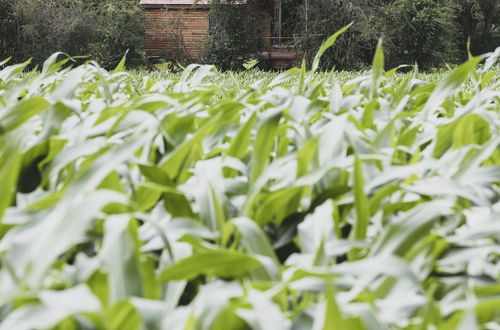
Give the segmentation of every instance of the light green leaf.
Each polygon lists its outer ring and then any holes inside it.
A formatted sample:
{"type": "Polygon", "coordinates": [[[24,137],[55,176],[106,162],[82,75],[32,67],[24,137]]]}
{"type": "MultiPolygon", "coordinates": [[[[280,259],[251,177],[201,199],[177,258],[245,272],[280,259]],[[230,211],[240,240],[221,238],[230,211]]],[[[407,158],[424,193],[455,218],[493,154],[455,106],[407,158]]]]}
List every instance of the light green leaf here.
{"type": "Polygon", "coordinates": [[[377,96],[377,91],[379,84],[380,80],[384,74],[384,55],[383,44],[382,39],[379,39],[378,43],[374,57],[372,67],[372,78],[371,93],[371,97],[374,98],[377,96]]]}
{"type": "Polygon", "coordinates": [[[141,329],[142,323],[142,317],[134,306],[128,301],[122,301],[115,304],[106,311],[106,321],[107,325],[106,328],[112,330],[118,330],[126,328],[132,330],[137,330],[141,329]]]}
{"type": "Polygon", "coordinates": [[[162,271],[160,276],[160,280],[165,281],[175,281],[187,279],[192,279],[200,275],[214,276],[226,278],[229,277],[240,277],[259,267],[260,263],[254,258],[244,253],[225,250],[215,250],[213,251],[207,251],[198,253],[190,257],[180,260],[172,266],[162,271]]]}
{"type": "Polygon", "coordinates": [[[250,176],[250,182],[254,183],[262,173],[269,160],[271,151],[272,151],[278,131],[278,125],[281,118],[281,111],[272,111],[264,118],[259,126],[256,138],[253,147],[253,161],[250,176]]]}
{"type": "Polygon", "coordinates": [[[456,92],[458,87],[467,79],[482,59],[481,57],[473,57],[463,64],[444,77],[439,83],[436,87],[427,101],[421,113],[426,120],[432,111],[433,112],[444,102],[446,98],[451,96],[452,94],[456,92]]]}
{"type": "Polygon", "coordinates": [[[357,156],[355,159],[353,177],[353,183],[354,203],[356,211],[356,220],[354,226],[354,234],[353,238],[358,240],[362,240],[366,238],[367,231],[369,223],[370,215],[370,208],[367,197],[364,191],[364,186],[363,169],[361,160],[357,156]]]}
{"type": "Polygon", "coordinates": [[[9,132],[17,128],[25,123],[29,119],[37,114],[38,114],[49,108],[50,104],[45,98],[41,97],[37,97],[35,98],[31,98],[21,102],[13,107],[4,115],[0,117],[0,136],[9,132]]]}
{"type": "Polygon", "coordinates": [[[32,304],[21,307],[10,314],[0,325],[0,330],[9,330],[13,329],[20,330],[28,330],[40,328],[52,328],[67,317],[83,313],[96,313],[100,311],[101,307],[100,303],[87,287],[82,284],[73,288],[61,291],[41,291],[39,294],[40,304],[32,304]]]}
{"type": "Polygon", "coordinates": [[[128,215],[111,216],[106,219],[104,230],[104,239],[100,257],[107,268],[110,294],[110,299],[112,303],[117,302],[130,296],[135,296],[139,297],[143,296],[143,277],[139,252],[140,246],[137,234],[137,224],[135,220],[131,220],[128,215]]]}
{"type": "Polygon", "coordinates": [[[332,47],[340,35],[341,35],[351,27],[353,23],[350,23],[350,24],[344,27],[331,36],[322,44],[315,57],[313,61],[311,72],[315,72],[318,70],[319,66],[320,60],[323,55],[328,49],[332,47]]]}

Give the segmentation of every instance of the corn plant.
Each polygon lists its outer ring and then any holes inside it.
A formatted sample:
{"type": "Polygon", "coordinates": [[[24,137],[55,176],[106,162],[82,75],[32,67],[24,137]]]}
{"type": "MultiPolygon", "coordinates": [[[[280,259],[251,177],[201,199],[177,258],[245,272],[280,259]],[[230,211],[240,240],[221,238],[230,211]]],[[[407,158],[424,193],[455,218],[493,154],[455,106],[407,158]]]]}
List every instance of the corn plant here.
{"type": "Polygon", "coordinates": [[[274,75],[259,72],[221,73],[210,66],[190,65],[180,74],[140,74],[124,71],[124,61],[111,73],[92,62],[73,68],[53,54],[38,72],[24,73],[27,63],[6,66],[0,73],[0,329],[500,329],[500,72],[496,63],[499,53],[472,58],[454,70],[433,76],[384,70],[383,46],[379,45],[370,71],[357,74],[315,73],[322,53],[335,42],[336,34],[323,45],[309,72],[305,66],[274,75]]]}

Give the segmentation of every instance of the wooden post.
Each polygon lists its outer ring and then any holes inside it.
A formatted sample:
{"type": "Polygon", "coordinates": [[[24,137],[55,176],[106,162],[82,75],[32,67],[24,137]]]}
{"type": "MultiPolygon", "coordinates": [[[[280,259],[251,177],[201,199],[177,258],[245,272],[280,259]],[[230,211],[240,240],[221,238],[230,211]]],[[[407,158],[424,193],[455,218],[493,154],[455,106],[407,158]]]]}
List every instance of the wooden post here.
{"type": "Polygon", "coordinates": [[[305,0],[305,31],[306,39],[308,36],[308,22],[309,6],[309,0],[305,0]]]}
{"type": "Polygon", "coordinates": [[[278,43],[282,42],[281,41],[282,35],[282,9],[281,0],[276,0],[274,1],[275,21],[275,35],[278,39],[278,43]]]}

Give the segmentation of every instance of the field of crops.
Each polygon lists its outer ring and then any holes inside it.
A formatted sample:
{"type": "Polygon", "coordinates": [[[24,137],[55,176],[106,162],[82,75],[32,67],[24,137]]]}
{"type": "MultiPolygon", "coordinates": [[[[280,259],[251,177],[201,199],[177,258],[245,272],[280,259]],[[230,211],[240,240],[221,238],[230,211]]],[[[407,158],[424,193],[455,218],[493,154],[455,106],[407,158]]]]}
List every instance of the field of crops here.
{"type": "Polygon", "coordinates": [[[213,67],[192,65],[180,74],[155,73],[143,75],[125,71],[122,62],[114,72],[107,72],[94,63],[71,68],[51,57],[39,72],[24,73],[26,64],[8,66],[0,71],[0,330],[70,329],[270,329],[500,329],[500,71],[495,57],[475,58],[447,73],[428,75],[383,70],[383,52],[379,46],[372,70],[364,73],[314,73],[320,54],[310,71],[295,69],[277,75],[253,70],[239,74],[217,72],[213,67]]]}

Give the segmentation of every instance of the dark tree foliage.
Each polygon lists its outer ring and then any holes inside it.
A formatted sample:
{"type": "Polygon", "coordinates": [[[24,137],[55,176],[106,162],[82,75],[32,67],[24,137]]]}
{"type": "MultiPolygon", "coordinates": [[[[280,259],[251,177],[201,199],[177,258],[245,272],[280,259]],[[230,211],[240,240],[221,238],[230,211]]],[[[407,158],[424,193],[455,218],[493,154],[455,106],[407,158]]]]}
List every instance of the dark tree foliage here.
{"type": "Polygon", "coordinates": [[[144,63],[144,54],[143,50],[144,40],[144,16],[143,11],[136,0],[114,0],[112,1],[97,1],[98,6],[94,6],[97,19],[99,23],[96,27],[97,39],[90,43],[89,48],[90,52],[97,61],[102,65],[106,67],[111,67],[117,64],[128,49],[127,64],[130,66],[136,66],[144,63]]]}
{"type": "MultiPolygon", "coordinates": [[[[323,69],[335,68],[348,70],[369,68],[378,39],[383,37],[387,67],[417,63],[421,68],[426,69],[460,62],[468,56],[467,45],[470,40],[470,51],[475,55],[486,53],[500,46],[500,0],[281,0],[283,17],[282,34],[288,44],[293,44],[309,61],[326,38],[351,22],[355,23],[325,55],[322,62],[323,69]]],[[[34,64],[41,64],[52,52],[61,51],[73,55],[85,55],[111,69],[128,49],[128,66],[134,66],[144,63],[144,14],[137,0],[0,0],[0,60],[11,56],[17,63],[32,58],[34,64]]],[[[245,5],[236,0],[212,0],[210,15],[210,29],[205,48],[204,62],[215,64],[222,69],[241,69],[245,60],[259,57],[258,53],[266,49],[270,43],[262,39],[264,27],[271,19],[248,9],[257,0],[249,0],[245,5]]],[[[268,0],[270,7],[274,1],[268,0]]]]}
{"type": "Polygon", "coordinates": [[[457,10],[454,0],[395,0],[382,7],[378,25],[383,33],[387,59],[390,66],[416,63],[424,69],[441,66],[447,63],[456,63],[459,57],[459,50],[458,39],[459,31],[457,25],[457,10]]]}
{"type": "Polygon", "coordinates": [[[242,68],[242,64],[245,60],[256,58],[258,53],[263,47],[264,39],[263,41],[262,20],[266,18],[250,9],[251,3],[239,4],[237,0],[214,0],[211,4],[209,19],[210,29],[203,61],[215,65],[222,70],[226,70],[230,69],[237,70],[242,68]]]}
{"type": "MultiPolygon", "coordinates": [[[[462,51],[466,49],[467,42],[470,40],[471,52],[476,55],[488,52],[500,46],[500,1],[496,0],[457,0],[458,5],[460,29],[462,33],[460,38],[462,51]]],[[[465,51],[462,53],[466,55],[465,51]]]]}
{"type": "Polygon", "coordinates": [[[144,62],[143,47],[144,34],[143,30],[144,22],[142,10],[137,0],[110,0],[106,1],[88,0],[0,0],[0,54],[2,58],[13,57],[14,61],[19,62],[32,58],[33,64],[40,64],[49,56],[55,52],[61,51],[73,56],[86,56],[90,59],[99,61],[104,67],[111,68],[118,63],[128,49],[128,64],[133,66],[144,62]],[[4,32],[5,28],[9,31],[15,30],[15,33],[4,32]]]}
{"type": "Polygon", "coordinates": [[[297,45],[306,55],[308,59],[312,58],[323,41],[349,23],[354,22],[353,26],[337,41],[336,46],[330,49],[324,56],[322,62],[323,68],[336,67],[340,69],[362,69],[368,66],[373,55],[374,47],[380,34],[378,29],[374,28],[374,12],[377,8],[373,5],[371,0],[355,0],[351,1],[337,0],[302,0],[295,26],[297,45]]]}
{"type": "Polygon", "coordinates": [[[402,64],[418,63],[422,68],[428,68],[456,62],[459,53],[457,39],[458,32],[457,25],[457,10],[453,0],[355,0],[348,1],[339,0],[302,0],[295,26],[295,33],[301,34],[299,48],[307,54],[313,55],[324,39],[350,22],[354,23],[351,29],[340,38],[334,48],[328,51],[323,62],[323,68],[330,68],[334,66],[340,69],[361,69],[369,67],[371,62],[378,39],[383,38],[387,61],[387,66],[392,67],[402,64]]]}
{"type": "Polygon", "coordinates": [[[14,3],[14,15],[19,32],[17,41],[14,49],[11,55],[18,61],[23,61],[31,57],[36,64],[42,63],[48,56],[57,51],[62,51],[74,55],[80,55],[84,49],[80,49],[82,45],[88,44],[88,40],[85,25],[91,24],[90,17],[86,17],[79,6],[78,2],[70,0],[52,1],[28,0],[16,0],[14,3]]]}
{"type": "Polygon", "coordinates": [[[8,57],[12,56],[8,50],[13,49],[17,39],[16,26],[12,1],[8,0],[0,0],[0,61],[8,57]]]}
{"type": "Polygon", "coordinates": [[[315,52],[326,38],[350,22],[354,23],[351,29],[338,40],[336,46],[325,54],[322,67],[326,69],[334,66],[338,69],[360,69],[369,68],[378,38],[383,38],[387,67],[393,67],[403,64],[418,63],[421,68],[426,69],[460,62],[467,57],[467,40],[471,40],[471,50],[474,55],[482,54],[493,50],[500,45],[500,1],[496,0],[321,0],[282,0],[284,17],[283,32],[294,38],[296,46],[310,59],[314,56],[315,52]]]}

